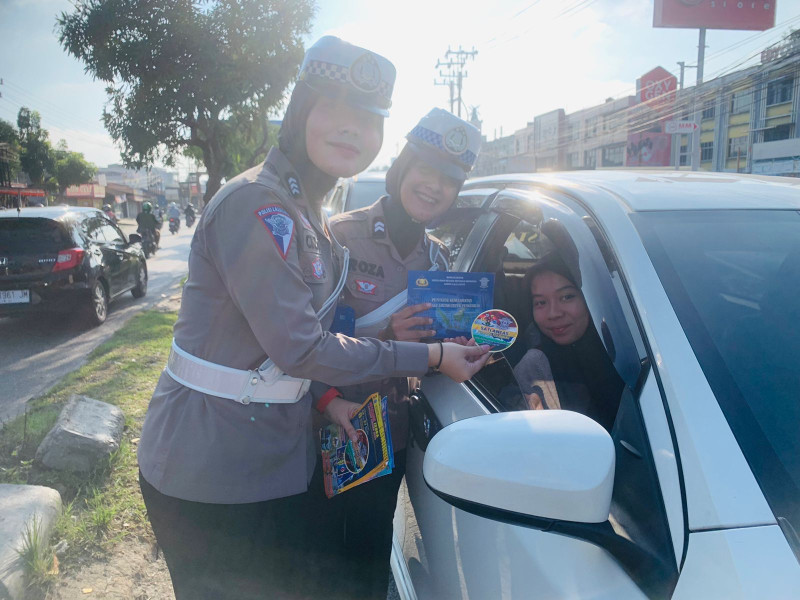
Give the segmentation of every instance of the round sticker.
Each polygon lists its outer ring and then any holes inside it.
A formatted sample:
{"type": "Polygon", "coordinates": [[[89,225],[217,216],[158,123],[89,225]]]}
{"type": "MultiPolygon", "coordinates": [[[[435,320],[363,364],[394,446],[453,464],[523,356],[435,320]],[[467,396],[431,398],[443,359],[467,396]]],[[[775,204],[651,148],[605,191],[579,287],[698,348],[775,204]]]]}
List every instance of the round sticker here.
{"type": "Polygon", "coordinates": [[[471,327],[472,337],[478,345],[490,344],[490,352],[499,352],[508,349],[516,340],[518,333],[518,325],[514,317],[508,312],[497,309],[491,309],[482,313],[475,318],[471,327]]]}

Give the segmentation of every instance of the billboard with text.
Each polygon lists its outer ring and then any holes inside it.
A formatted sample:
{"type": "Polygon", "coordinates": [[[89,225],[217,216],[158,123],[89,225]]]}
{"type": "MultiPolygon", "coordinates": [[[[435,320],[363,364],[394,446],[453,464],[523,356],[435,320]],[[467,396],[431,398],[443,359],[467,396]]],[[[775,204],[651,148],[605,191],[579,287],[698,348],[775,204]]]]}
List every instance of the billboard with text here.
{"type": "Polygon", "coordinates": [[[775,8],[776,0],[767,1],[763,0],[655,0],[653,26],[658,27],[757,30],[761,31],[775,27],[775,8]]]}
{"type": "Polygon", "coordinates": [[[643,132],[629,135],[626,151],[626,167],[661,167],[670,166],[672,136],[668,134],[657,132],[643,132]]]}

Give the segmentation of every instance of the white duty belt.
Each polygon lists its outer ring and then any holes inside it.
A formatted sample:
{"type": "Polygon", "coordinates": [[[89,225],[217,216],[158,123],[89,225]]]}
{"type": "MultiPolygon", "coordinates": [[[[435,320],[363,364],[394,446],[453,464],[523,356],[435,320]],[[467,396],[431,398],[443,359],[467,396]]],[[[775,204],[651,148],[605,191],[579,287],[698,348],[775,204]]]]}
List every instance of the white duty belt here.
{"type": "MultiPolygon", "coordinates": [[[[257,369],[241,370],[217,364],[194,356],[180,348],[173,339],[170,353],[165,370],[175,381],[189,388],[205,394],[236,401],[244,405],[252,403],[272,404],[288,404],[298,402],[307,392],[311,382],[307,379],[294,378],[282,372],[278,366],[269,358],[257,369]]],[[[343,254],[343,267],[337,286],[316,314],[318,319],[322,320],[336,304],[338,299],[344,288],[349,268],[349,250],[338,243],[331,232],[332,239],[343,254]]]]}

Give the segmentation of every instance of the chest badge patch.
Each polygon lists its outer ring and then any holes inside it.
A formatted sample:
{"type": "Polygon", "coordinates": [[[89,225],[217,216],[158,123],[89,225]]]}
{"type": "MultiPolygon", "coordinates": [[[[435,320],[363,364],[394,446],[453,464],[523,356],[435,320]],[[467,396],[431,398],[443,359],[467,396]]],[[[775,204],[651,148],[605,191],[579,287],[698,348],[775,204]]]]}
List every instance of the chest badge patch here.
{"type": "Polygon", "coordinates": [[[322,279],[325,274],[324,265],[320,257],[316,257],[312,263],[312,270],[313,276],[317,279],[322,279]]]}
{"type": "Polygon", "coordinates": [[[258,209],[255,213],[272,237],[281,255],[285,260],[289,250],[294,234],[294,222],[285,209],[279,205],[270,205],[258,209]]]}
{"type": "Polygon", "coordinates": [[[369,295],[373,295],[376,293],[377,285],[374,283],[364,280],[356,279],[355,282],[357,286],[358,291],[364,294],[369,295]]]}

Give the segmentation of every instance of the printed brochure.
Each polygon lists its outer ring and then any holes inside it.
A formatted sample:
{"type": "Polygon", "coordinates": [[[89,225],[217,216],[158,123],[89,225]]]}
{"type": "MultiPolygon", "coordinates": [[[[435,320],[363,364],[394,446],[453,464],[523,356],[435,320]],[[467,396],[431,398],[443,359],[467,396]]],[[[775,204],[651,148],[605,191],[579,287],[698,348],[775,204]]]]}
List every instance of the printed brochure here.
{"type": "Polygon", "coordinates": [[[407,302],[409,306],[427,302],[433,304],[432,308],[417,315],[433,318],[433,325],[423,327],[437,330],[432,339],[439,339],[462,336],[470,339],[472,324],[476,316],[493,307],[494,274],[482,272],[473,273],[438,271],[408,271],[408,298],[407,302]]]}
{"type": "Polygon", "coordinates": [[[334,423],[320,429],[321,450],[323,473],[326,494],[329,498],[376,478],[391,473],[394,467],[393,450],[388,420],[387,399],[377,393],[370,396],[361,406],[352,421],[359,441],[355,446],[350,440],[342,427],[334,423]]]}

